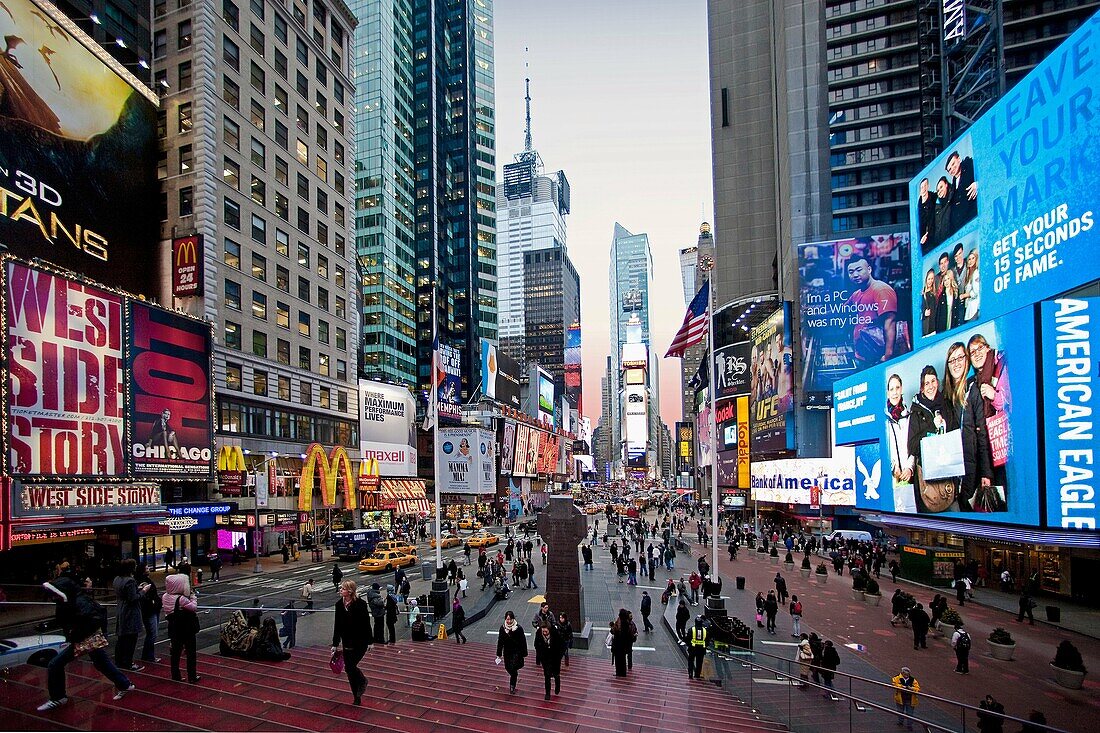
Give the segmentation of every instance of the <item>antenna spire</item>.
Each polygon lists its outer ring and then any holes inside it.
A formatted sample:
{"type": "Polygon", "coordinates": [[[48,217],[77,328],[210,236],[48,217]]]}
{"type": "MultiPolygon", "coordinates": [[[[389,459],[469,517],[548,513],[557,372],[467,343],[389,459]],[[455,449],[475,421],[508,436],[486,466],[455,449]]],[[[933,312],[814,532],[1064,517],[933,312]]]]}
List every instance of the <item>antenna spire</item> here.
{"type": "MultiPolygon", "coordinates": [[[[526,111],[525,138],[524,148],[525,152],[529,152],[533,149],[531,129],[531,107],[530,84],[530,78],[526,77],[525,82],[526,95],[525,98],[526,111]]],[[[529,69],[529,64],[525,57],[525,69],[529,69]]],[[[525,46],[525,56],[528,49],[525,46]]]]}

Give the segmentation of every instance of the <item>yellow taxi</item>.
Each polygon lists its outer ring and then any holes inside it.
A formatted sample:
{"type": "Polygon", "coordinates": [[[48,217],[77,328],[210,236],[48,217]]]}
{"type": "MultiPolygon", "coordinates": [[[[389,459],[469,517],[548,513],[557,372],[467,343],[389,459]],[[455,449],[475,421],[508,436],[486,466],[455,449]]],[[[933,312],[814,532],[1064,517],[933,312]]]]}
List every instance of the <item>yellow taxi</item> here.
{"type": "Polygon", "coordinates": [[[459,520],[457,526],[459,530],[472,530],[476,531],[482,529],[482,525],[477,519],[467,517],[459,520]]]}
{"type": "Polygon", "coordinates": [[[588,515],[593,515],[597,514],[601,512],[599,505],[594,503],[586,504],[585,510],[588,515]]]}
{"type": "Polygon", "coordinates": [[[384,541],[378,543],[375,547],[375,551],[394,551],[408,555],[417,555],[417,548],[413,545],[399,541],[384,541]]]}
{"type": "Polygon", "coordinates": [[[472,548],[479,548],[498,544],[500,541],[500,536],[484,531],[479,531],[469,537],[468,542],[472,548]]]}
{"type": "Polygon", "coordinates": [[[416,557],[392,550],[377,551],[362,560],[358,564],[358,571],[363,572],[371,572],[390,571],[397,567],[410,566],[416,564],[416,557]]]}
{"type": "MultiPolygon", "coordinates": [[[[442,534],[441,541],[441,547],[444,549],[460,546],[463,544],[462,539],[452,533],[446,532],[442,534]]],[[[435,549],[436,545],[436,539],[433,537],[430,542],[431,549],[435,549]]]]}

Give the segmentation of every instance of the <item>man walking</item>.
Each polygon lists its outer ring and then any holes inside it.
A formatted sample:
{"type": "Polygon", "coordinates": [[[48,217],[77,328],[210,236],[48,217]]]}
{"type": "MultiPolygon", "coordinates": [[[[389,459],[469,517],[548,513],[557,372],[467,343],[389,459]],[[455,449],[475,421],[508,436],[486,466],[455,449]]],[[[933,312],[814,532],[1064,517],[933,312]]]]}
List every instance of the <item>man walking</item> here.
{"type": "Polygon", "coordinates": [[[702,665],[706,651],[707,630],[703,623],[703,616],[696,616],[695,624],[690,633],[688,649],[689,663],[689,679],[702,679],[701,674],[702,665]]]}
{"type": "Polygon", "coordinates": [[[651,612],[652,603],[647,591],[643,590],[641,599],[640,610],[643,621],[643,631],[647,633],[651,632],[654,628],[649,619],[651,612]]]}
{"type": "Polygon", "coordinates": [[[927,649],[927,634],[931,620],[927,612],[924,610],[923,605],[918,603],[909,613],[909,619],[913,630],[914,644],[914,649],[927,649]]]}
{"type": "Polygon", "coordinates": [[[367,602],[373,621],[373,643],[378,644],[385,644],[385,639],[384,621],[385,619],[385,603],[381,593],[380,585],[373,582],[367,592],[367,602]]]}
{"type": "Polygon", "coordinates": [[[971,638],[960,623],[955,626],[955,630],[951,640],[951,645],[955,651],[957,662],[955,672],[961,674],[968,674],[969,670],[968,665],[968,658],[972,643],[971,638]]]}
{"type": "Polygon", "coordinates": [[[898,714],[897,721],[898,727],[905,725],[909,730],[913,730],[913,720],[902,717],[905,715],[912,716],[917,703],[917,695],[920,691],[920,686],[917,680],[911,674],[910,668],[902,666],[900,674],[891,679],[895,689],[894,699],[898,714]]]}
{"type": "Polygon", "coordinates": [[[314,582],[312,578],[308,578],[301,590],[301,597],[305,602],[305,609],[301,614],[302,616],[314,613],[313,612],[313,598],[314,582]]]}

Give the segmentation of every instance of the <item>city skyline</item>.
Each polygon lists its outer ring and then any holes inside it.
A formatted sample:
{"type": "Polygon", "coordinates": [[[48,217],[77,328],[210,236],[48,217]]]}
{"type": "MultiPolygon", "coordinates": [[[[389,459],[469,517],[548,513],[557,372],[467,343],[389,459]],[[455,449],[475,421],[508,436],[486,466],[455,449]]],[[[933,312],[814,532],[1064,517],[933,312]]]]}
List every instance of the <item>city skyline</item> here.
{"type": "MultiPolygon", "coordinates": [[[[653,349],[663,353],[683,317],[678,251],[695,242],[700,221],[712,221],[712,204],[705,2],[679,4],[673,14],[664,3],[612,1],[595,6],[572,0],[548,5],[525,1],[495,6],[496,129],[498,170],[524,148],[524,78],[531,78],[533,144],[552,168],[568,171],[573,204],[569,220],[570,253],[581,280],[582,304],[584,400],[590,407],[600,404],[599,383],[610,350],[606,280],[615,221],[630,231],[649,234],[655,269],[651,326],[653,349]]],[[[669,396],[679,394],[679,368],[661,369],[661,392],[669,396]]],[[[661,406],[662,419],[672,426],[681,414],[678,400],[667,399],[661,406]]]]}

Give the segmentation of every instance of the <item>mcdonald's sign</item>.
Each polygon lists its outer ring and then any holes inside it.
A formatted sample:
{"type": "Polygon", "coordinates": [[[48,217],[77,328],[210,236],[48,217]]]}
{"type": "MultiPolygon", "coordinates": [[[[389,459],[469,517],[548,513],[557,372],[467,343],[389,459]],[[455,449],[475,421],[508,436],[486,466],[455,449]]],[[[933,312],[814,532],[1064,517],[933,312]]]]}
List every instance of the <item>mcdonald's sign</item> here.
{"type": "Polygon", "coordinates": [[[218,479],[221,493],[230,496],[240,496],[246,481],[246,470],[243,453],[240,446],[225,445],[220,448],[217,458],[217,465],[218,479]]]}
{"type": "Polygon", "coordinates": [[[379,462],[373,458],[364,458],[360,463],[358,479],[358,489],[361,494],[361,502],[364,509],[372,510],[380,508],[380,498],[381,482],[379,462]]]}
{"type": "Polygon", "coordinates": [[[313,443],[307,450],[299,485],[299,511],[308,512],[312,510],[312,497],[315,472],[319,474],[319,486],[321,490],[323,507],[332,507],[336,506],[337,482],[338,476],[342,474],[344,479],[345,509],[357,509],[357,499],[351,463],[343,447],[335,446],[327,457],[321,444],[313,443]]]}
{"type": "Polygon", "coordinates": [[[201,295],[203,290],[203,234],[197,234],[185,237],[173,238],[173,246],[172,291],[174,297],[185,297],[201,295]]]}

